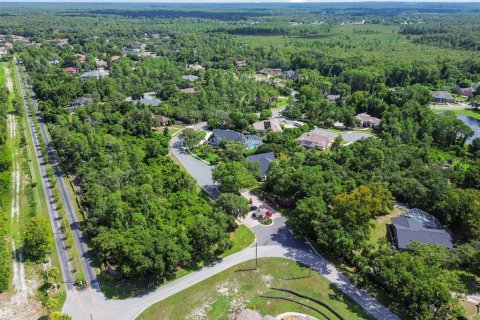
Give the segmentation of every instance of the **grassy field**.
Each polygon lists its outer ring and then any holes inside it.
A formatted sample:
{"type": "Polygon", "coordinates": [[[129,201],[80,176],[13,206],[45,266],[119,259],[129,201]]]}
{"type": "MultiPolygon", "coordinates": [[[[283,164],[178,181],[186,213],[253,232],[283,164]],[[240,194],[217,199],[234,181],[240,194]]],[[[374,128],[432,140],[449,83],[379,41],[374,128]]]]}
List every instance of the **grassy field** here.
{"type": "Polygon", "coordinates": [[[296,301],[305,303],[318,309],[332,319],[339,319],[325,308],[305,299],[299,298],[293,295],[269,289],[273,287],[289,289],[322,301],[335,310],[345,318],[350,320],[370,318],[360,307],[340,293],[321,275],[313,271],[309,273],[309,269],[291,260],[278,258],[259,259],[259,269],[254,271],[254,261],[252,260],[229,269],[214,276],[146,309],[137,319],[145,320],[156,319],[182,320],[187,319],[230,319],[229,315],[233,314],[244,307],[258,310],[264,315],[277,315],[284,312],[299,312],[311,315],[320,319],[325,319],[319,313],[295,303],[277,299],[259,297],[263,295],[290,298],[296,301]]]}
{"type": "Polygon", "coordinates": [[[237,36],[239,41],[246,43],[254,47],[271,47],[284,48],[293,53],[300,50],[315,50],[339,58],[365,58],[370,61],[381,64],[386,61],[411,62],[412,60],[433,61],[444,58],[456,60],[464,60],[478,58],[478,53],[431,46],[413,43],[413,36],[409,39],[405,36],[398,33],[399,27],[382,25],[337,25],[330,27],[330,32],[306,38],[295,36],[267,36],[237,36]]]}
{"type": "MultiPolygon", "coordinates": [[[[475,119],[480,120],[480,110],[468,109],[464,109],[462,110],[454,110],[453,112],[456,114],[464,115],[475,119]]],[[[440,112],[443,110],[437,110],[440,112]]]]}
{"type": "Polygon", "coordinates": [[[192,151],[195,155],[204,160],[210,164],[213,164],[217,163],[220,159],[220,155],[214,151],[217,151],[211,147],[207,149],[206,147],[210,147],[208,146],[203,145],[193,149],[192,151]],[[205,150],[212,149],[213,151],[214,152],[209,152],[205,150]]]}
{"type": "MultiPolygon", "coordinates": [[[[109,299],[124,299],[134,297],[147,292],[154,290],[157,286],[147,279],[136,279],[120,280],[116,279],[105,272],[99,272],[98,279],[102,291],[109,299]]],[[[250,246],[253,242],[255,238],[253,233],[246,226],[240,225],[234,232],[230,234],[230,238],[233,243],[233,247],[219,256],[222,258],[242,250],[250,246]]],[[[201,268],[204,264],[200,264],[189,268],[180,268],[176,273],[174,278],[167,281],[163,284],[173,281],[201,268]]]]}
{"type": "Polygon", "coordinates": [[[230,238],[233,244],[232,248],[231,248],[220,255],[220,259],[227,256],[238,252],[252,245],[255,240],[255,236],[253,232],[249,228],[244,225],[240,225],[235,231],[236,232],[231,233],[230,238]]]}
{"type": "Polygon", "coordinates": [[[387,225],[391,223],[391,218],[398,216],[404,211],[398,208],[394,208],[388,215],[377,217],[372,225],[372,227],[370,230],[370,235],[369,240],[368,242],[373,245],[374,245],[381,239],[382,239],[386,238],[387,234],[387,225]]]}

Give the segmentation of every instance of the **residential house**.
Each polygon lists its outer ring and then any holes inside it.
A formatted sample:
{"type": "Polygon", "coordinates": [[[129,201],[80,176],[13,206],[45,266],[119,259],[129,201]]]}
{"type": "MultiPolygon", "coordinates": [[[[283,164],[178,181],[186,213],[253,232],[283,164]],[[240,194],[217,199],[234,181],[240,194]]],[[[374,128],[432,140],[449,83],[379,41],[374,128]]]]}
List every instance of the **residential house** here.
{"type": "Polygon", "coordinates": [[[453,248],[452,238],[449,233],[445,230],[437,219],[433,216],[420,209],[414,208],[402,213],[400,216],[392,218],[389,227],[389,236],[394,245],[399,249],[407,249],[410,243],[414,241],[426,244],[435,245],[440,245],[447,248],[453,248]]]}
{"type": "Polygon", "coordinates": [[[232,130],[226,129],[228,130],[220,129],[213,129],[213,134],[210,143],[215,146],[219,146],[220,145],[222,141],[228,142],[235,141],[242,142],[244,145],[247,141],[246,137],[243,133],[232,130]]]}
{"type": "Polygon", "coordinates": [[[137,100],[133,100],[132,97],[127,97],[124,101],[131,102],[134,104],[142,104],[148,106],[156,106],[160,105],[162,101],[156,97],[156,93],[154,92],[145,92],[147,93],[143,93],[143,95],[141,99],[137,100]]]}
{"type": "Polygon", "coordinates": [[[99,68],[103,69],[108,68],[108,63],[106,61],[99,59],[95,59],[95,63],[97,67],[98,68],[99,68]]]}
{"type": "Polygon", "coordinates": [[[264,120],[253,123],[253,126],[256,131],[262,132],[272,130],[270,131],[277,132],[282,132],[283,130],[278,119],[271,119],[267,120],[264,120]]]}
{"type": "Polygon", "coordinates": [[[270,165],[276,158],[273,152],[268,152],[270,153],[264,153],[253,155],[247,157],[246,160],[250,162],[257,162],[259,165],[262,176],[265,179],[267,175],[267,172],[270,166],[270,165]]]}
{"type": "Polygon", "coordinates": [[[329,94],[331,95],[327,95],[326,99],[327,97],[327,101],[328,99],[331,103],[335,103],[342,97],[339,95],[335,95],[329,94]]]}
{"type": "Polygon", "coordinates": [[[448,103],[455,102],[455,100],[449,92],[445,91],[435,91],[431,94],[433,102],[448,103]]]}
{"type": "Polygon", "coordinates": [[[235,67],[245,67],[247,66],[247,62],[244,60],[236,60],[234,63],[235,67]]]}
{"type": "Polygon", "coordinates": [[[141,49],[128,48],[125,47],[122,49],[122,53],[125,55],[130,55],[128,54],[135,55],[140,55],[141,51],[141,49]]]}
{"type": "Polygon", "coordinates": [[[78,73],[79,69],[78,71],[78,68],[72,67],[68,67],[63,69],[65,70],[64,71],[72,75],[78,73]]]}
{"type": "Polygon", "coordinates": [[[205,68],[199,64],[198,63],[198,62],[193,63],[195,64],[188,64],[185,66],[189,69],[196,71],[202,70],[205,68]]]}
{"type": "Polygon", "coordinates": [[[194,82],[199,80],[199,77],[191,74],[187,75],[182,76],[182,79],[185,80],[189,81],[194,82]]]}
{"type": "Polygon", "coordinates": [[[181,92],[189,94],[195,94],[199,91],[197,89],[192,87],[187,87],[189,88],[183,88],[179,89],[181,92]]]}
{"type": "Polygon", "coordinates": [[[67,106],[67,110],[69,113],[73,113],[76,109],[76,108],[80,106],[84,106],[94,102],[95,101],[91,98],[85,97],[81,97],[77,99],[68,107],[67,106]]]}
{"type": "Polygon", "coordinates": [[[355,116],[355,119],[359,127],[378,129],[380,128],[381,119],[371,116],[366,113],[362,113],[355,116]]]}
{"type": "Polygon", "coordinates": [[[56,45],[62,47],[68,44],[69,42],[68,38],[63,38],[65,39],[58,39],[56,45]]]}
{"type": "Polygon", "coordinates": [[[241,142],[247,148],[251,149],[256,147],[263,143],[261,137],[254,135],[244,135],[243,133],[228,129],[214,129],[212,136],[209,143],[215,146],[219,146],[223,140],[225,142],[230,142],[234,141],[241,142]]]}
{"type": "Polygon", "coordinates": [[[319,150],[325,150],[331,147],[332,143],[334,142],[335,138],[331,136],[322,135],[314,132],[307,132],[303,134],[297,139],[297,143],[301,146],[311,149],[315,148],[319,150]]]}
{"type": "Polygon", "coordinates": [[[167,117],[162,115],[154,115],[152,116],[155,121],[158,122],[159,125],[163,127],[167,126],[169,122],[170,118],[167,117]]]}
{"type": "Polygon", "coordinates": [[[92,70],[94,71],[89,71],[85,72],[81,75],[81,79],[84,80],[88,79],[89,78],[94,78],[99,79],[105,77],[109,75],[109,71],[103,70],[92,70]]]}
{"type": "Polygon", "coordinates": [[[9,50],[7,47],[3,46],[1,47],[0,48],[0,55],[3,55],[8,54],[8,50],[9,50]]]}
{"type": "Polygon", "coordinates": [[[283,76],[288,79],[292,79],[295,80],[300,78],[304,76],[303,75],[296,72],[290,69],[290,70],[285,71],[283,72],[283,76]]]}
{"type": "Polygon", "coordinates": [[[114,62],[120,59],[120,56],[116,55],[115,55],[111,57],[111,61],[114,62]]]}
{"type": "Polygon", "coordinates": [[[272,76],[281,74],[282,73],[282,69],[280,68],[275,68],[271,70],[270,73],[272,76]]]}
{"type": "Polygon", "coordinates": [[[455,92],[460,95],[467,97],[469,99],[473,98],[473,96],[476,90],[472,87],[463,88],[457,87],[456,89],[455,87],[455,92]]]}
{"type": "Polygon", "coordinates": [[[85,63],[86,61],[86,55],[82,54],[76,54],[75,56],[77,57],[80,63],[85,63]]]}

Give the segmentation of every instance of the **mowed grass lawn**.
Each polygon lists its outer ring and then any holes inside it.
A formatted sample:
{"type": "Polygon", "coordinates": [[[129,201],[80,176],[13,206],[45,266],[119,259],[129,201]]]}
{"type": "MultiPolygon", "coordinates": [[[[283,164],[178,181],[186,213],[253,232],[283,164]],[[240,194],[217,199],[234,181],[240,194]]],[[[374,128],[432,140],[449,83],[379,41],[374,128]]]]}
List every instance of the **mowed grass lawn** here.
{"type": "Polygon", "coordinates": [[[259,260],[259,270],[254,270],[255,260],[233,267],[149,307],[137,319],[144,320],[163,319],[168,320],[201,319],[229,319],[229,315],[233,315],[244,307],[255,309],[265,315],[276,315],[286,312],[299,312],[311,315],[320,319],[325,319],[322,315],[315,311],[295,303],[278,299],[260,297],[260,295],[289,298],[313,306],[333,320],[339,319],[327,309],[310,301],[295,296],[290,294],[270,289],[271,287],[289,289],[322,301],[331,307],[346,319],[352,320],[359,319],[372,319],[359,306],[337,291],[329,281],[319,274],[313,271],[310,276],[307,268],[291,260],[280,258],[265,258],[259,260]]]}
{"type": "MultiPolygon", "coordinates": [[[[463,109],[459,110],[450,110],[456,114],[464,115],[475,119],[480,120],[480,110],[470,109],[463,109]]],[[[439,112],[443,112],[446,110],[433,109],[433,111],[439,113],[439,112]]]]}
{"type": "Polygon", "coordinates": [[[255,240],[255,236],[253,232],[249,228],[244,225],[240,225],[234,232],[230,234],[230,239],[233,244],[231,248],[219,256],[222,258],[232,254],[236,253],[252,245],[255,240]]]}

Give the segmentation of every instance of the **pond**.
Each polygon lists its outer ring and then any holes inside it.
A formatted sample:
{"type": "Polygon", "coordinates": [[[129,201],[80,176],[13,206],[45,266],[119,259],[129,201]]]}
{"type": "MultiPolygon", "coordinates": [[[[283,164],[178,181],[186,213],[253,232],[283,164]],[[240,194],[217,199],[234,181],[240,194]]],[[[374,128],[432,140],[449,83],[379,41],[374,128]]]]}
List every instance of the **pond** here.
{"type": "Polygon", "coordinates": [[[467,143],[470,143],[473,139],[478,138],[480,138],[480,120],[464,115],[457,114],[457,118],[461,120],[466,124],[474,131],[474,135],[467,140],[467,143]]]}

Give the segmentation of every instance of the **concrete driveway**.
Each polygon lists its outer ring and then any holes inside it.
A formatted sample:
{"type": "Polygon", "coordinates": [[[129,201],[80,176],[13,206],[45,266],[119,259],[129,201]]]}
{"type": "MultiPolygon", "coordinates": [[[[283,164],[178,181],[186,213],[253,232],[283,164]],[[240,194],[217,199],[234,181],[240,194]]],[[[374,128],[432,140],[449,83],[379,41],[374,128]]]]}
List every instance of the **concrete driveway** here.
{"type": "MultiPolygon", "coordinates": [[[[170,149],[173,155],[180,161],[183,166],[193,178],[197,181],[198,185],[214,199],[220,197],[219,184],[213,181],[212,172],[214,167],[210,166],[203,162],[193,157],[186,152],[182,145],[182,141],[179,134],[178,136],[173,137],[170,143],[171,148],[170,149]]],[[[198,125],[193,128],[197,130],[202,126],[198,125]]]]}

